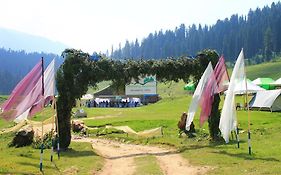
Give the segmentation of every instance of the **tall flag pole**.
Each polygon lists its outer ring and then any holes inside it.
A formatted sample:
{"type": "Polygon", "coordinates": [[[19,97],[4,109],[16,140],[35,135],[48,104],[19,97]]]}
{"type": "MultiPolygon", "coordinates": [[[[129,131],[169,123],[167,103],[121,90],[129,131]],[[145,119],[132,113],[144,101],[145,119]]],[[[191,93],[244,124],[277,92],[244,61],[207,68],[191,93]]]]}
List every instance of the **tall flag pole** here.
{"type": "MultiPolygon", "coordinates": [[[[53,161],[53,157],[54,147],[54,138],[53,137],[54,129],[55,115],[56,115],[55,113],[52,117],[52,121],[53,119],[52,123],[51,136],[52,140],[51,149],[51,159],[50,157],[51,163],[53,161]]],[[[53,97],[52,105],[53,109],[55,109],[54,100],[55,97],[53,97]]]]}
{"type": "MultiPolygon", "coordinates": [[[[54,133],[55,129],[54,131],[54,125],[56,125],[56,121],[55,123],[56,117],[56,101],[55,96],[54,94],[53,101],[53,108],[55,112],[53,116],[52,129],[52,134],[54,133]]],[[[53,161],[53,157],[55,142],[55,138],[53,138],[53,135],[52,136],[52,141],[51,156],[51,162],[53,161]]]]}
{"type": "MultiPolygon", "coordinates": [[[[41,145],[40,160],[40,171],[44,170],[43,169],[43,146],[44,148],[43,141],[43,118],[42,121],[42,141],[41,145]]],[[[44,101],[44,61],[43,57],[41,58],[42,64],[42,94],[43,98],[42,100],[44,101]]],[[[44,102],[42,104],[44,108],[44,102]]]]}
{"type": "MultiPolygon", "coordinates": [[[[58,159],[60,159],[60,145],[59,134],[60,136],[59,130],[58,119],[57,108],[57,104],[55,105],[56,107],[56,123],[57,137],[57,149],[58,159]]],[[[55,102],[56,104],[56,101],[55,102]]]]}
{"type": "MultiPolygon", "coordinates": [[[[55,111],[55,58],[54,58],[44,72],[44,94],[45,104],[47,104],[51,102],[52,99],[52,106],[54,110],[55,111]]],[[[56,113],[54,112],[54,114],[52,117],[53,120],[52,125],[51,136],[52,134],[51,156],[51,161],[53,161],[54,143],[54,138],[53,138],[55,118],[56,113]]]]}
{"type": "Polygon", "coordinates": [[[246,103],[247,107],[248,123],[248,152],[250,156],[252,154],[251,139],[250,124],[250,113],[248,101],[248,92],[247,83],[246,72],[246,68],[245,66],[244,72],[245,76],[245,80],[246,94],[246,103]]]}
{"type": "Polygon", "coordinates": [[[237,143],[237,148],[240,148],[240,140],[239,133],[238,122],[238,118],[237,120],[237,124],[235,132],[237,143]]]}

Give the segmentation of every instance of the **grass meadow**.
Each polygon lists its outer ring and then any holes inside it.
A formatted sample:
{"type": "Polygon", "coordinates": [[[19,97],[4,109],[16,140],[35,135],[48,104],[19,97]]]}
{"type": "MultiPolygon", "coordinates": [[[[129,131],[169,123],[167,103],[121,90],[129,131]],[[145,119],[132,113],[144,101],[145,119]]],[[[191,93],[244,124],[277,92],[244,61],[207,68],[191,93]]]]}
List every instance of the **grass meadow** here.
{"type": "MultiPolygon", "coordinates": [[[[85,124],[91,128],[104,128],[105,125],[122,126],[126,125],[137,131],[141,131],[158,127],[162,127],[164,136],[160,137],[143,138],[135,135],[120,133],[109,133],[99,137],[117,140],[129,143],[169,146],[177,148],[182,156],[188,160],[191,164],[198,165],[205,165],[213,167],[208,174],[212,175],[223,174],[233,175],[246,174],[254,175],[265,174],[281,174],[281,113],[276,112],[258,111],[250,111],[250,124],[252,151],[252,155],[248,154],[247,134],[248,126],[248,115],[247,111],[241,110],[237,111],[238,120],[240,131],[240,148],[237,148],[237,144],[235,137],[231,139],[230,143],[226,144],[222,141],[218,142],[211,142],[208,136],[208,126],[206,122],[202,128],[199,127],[199,110],[197,111],[194,122],[196,128],[197,136],[193,138],[189,138],[184,135],[180,138],[178,135],[177,123],[183,111],[187,111],[192,97],[187,92],[183,90],[184,82],[179,82],[159,83],[157,90],[162,99],[157,103],[135,108],[84,108],[88,115],[88,119],[83,119],[85,124]]],[[[70,150],[62,153],[59,161],[56,156],[54,162],[50,162],[50,150],[46,149],[44,155],[43,164],[44,174],[90,174],[102,168],[104,161],[102,157],[98,156],[88,143],[71,143],[70,150]]],[[[0,135],[0,174],[42,174],[39,170],[39,162],[40,150],[34,149],[30,146],[21,148],[11,148],[7,146],[12,139],[14,133],[0,135]]],[[[261,65],[250,66],[247,70],[249,78],[253,79],[257,77],[270,77],[276,79],[280,77],[280,66],[278,61],[278,67],[276,63],[268,63],[261,65]],[[273,70],[270,74],[259,69],[273,70]],[[265,66],[271,65],[270,69],[265,66]]],[[[147,156],[134,159],[138,163],[136,174],[162,174],[153,156],[147,156]]],[[[53,114],[52,109],[48,108],[43,111],[32,118],[32,120],[39,121],[50,118],[53,114]]],[[[0,118],[0,131],[4,128],[11,127],[15,123],[5,121],[0,118]]],[[[96,137],[96,133],[89,132],[90,137],[96,137]]],[[[237,97],[237,101],[242,101],[242,97],[237,97]]],[[[7,96],[2,97],[0,99],[7,98],[7,96]]]]}
{"type": "Polygon", "coordinates": [[[111,118],[92,120],[84,120],[89,127],[102,127],[106,125],[121,126],[126,125],[137,131],[155,128],[162,126],[164,135],[163,137],[147,138],[143,138],[131,135],[121,134],[111,134],[102,137],[118,140],[125,142],[131,142],[145,144],[152,144],[172,146],[178,148],[183,156],[189,160],[192,164],[201,165],[208,165],[216,168],[208,174],[280,174],[281,149],[281,136],[280,132],[281,126],[281,113],[274,113],[263,111],[250,111],[251,125],[250,125],[252,148],[252,155],[248,154],[247,136],[248,122],[248,118],[247,111],[237,111],[241,139],[240,148],[238,148],[234,137],[229,144],[225,144],[223,141],[218,143],[210,142],[208,135],[208,127],[206,122],[202,128],[198,128],[199,122],[198,118],[199,110],[194,119],[197,132],[197,137],[193,138],[188,138],[184,136],[179,139],[178,134],[177,123],[180,117],[182,111],[186,111],[191,98],[190,96],[185,96],[171,99],[167,98],[157,103],[138,108],[122,109],[110,109],[102,108],[92,109],[85,108],[89,116],[106,116],[111,118]]]}
{"type": "Polygon", "coordinates": [[[271,78],[275,80],[279,79],[281,76],[280,67],[281,69],[281,58],[273,62],[271,62],[260,64],[249,66],[246,67],[247,75],[248,78],[252,80],[256,79],[257,78],[267,78],[267,77],[271,78]]]}

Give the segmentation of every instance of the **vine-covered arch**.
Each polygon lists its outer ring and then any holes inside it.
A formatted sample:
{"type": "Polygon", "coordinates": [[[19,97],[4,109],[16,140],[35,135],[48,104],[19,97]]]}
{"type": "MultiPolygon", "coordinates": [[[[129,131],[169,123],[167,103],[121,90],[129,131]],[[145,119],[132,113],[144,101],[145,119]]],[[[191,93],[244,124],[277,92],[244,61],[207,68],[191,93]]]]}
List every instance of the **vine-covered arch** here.
{"type": "Polygon", "coordinates": [[[76,99],[78,99],[87,92],[89,85],[94,86],[101,81],[110,80],[112,81],[114,86],[119,89],[122,88],[133,79],[137,80],[139,76],[150,75],[156,75],[158,81],[162,82],[183,80],[188,83],[190,76],[194,77],[195,81],[199,80],[209,61],[211,61],[213,65],[215,65],[219,57],[215,51],[211,50],[204,50],[197,55],[196,58],[192,59],[185,57],[177,58],[171,58],[159,60],[130,60],[114,60],[106,58],[101,58],[97,60],[92,60],[89,54],[85,53],[80,50],[71,49],[67,49],[61,54],[65,59],[63,64],[62,64],[57,73],[56,78],[58,93],[57,108],[58,126],[60,137],[60,146],[65,149],[69,146],[71,139],[71,111],[75,104],[76,99]]]}

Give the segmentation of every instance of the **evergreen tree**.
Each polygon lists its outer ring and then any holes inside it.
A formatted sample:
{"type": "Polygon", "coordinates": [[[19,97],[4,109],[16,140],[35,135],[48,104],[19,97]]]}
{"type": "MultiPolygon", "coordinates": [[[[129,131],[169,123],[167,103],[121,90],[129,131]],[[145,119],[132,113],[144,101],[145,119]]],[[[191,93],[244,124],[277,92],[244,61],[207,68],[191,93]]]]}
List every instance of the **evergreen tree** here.
{"type": "Polygon", "coordinates": [[[273,47],[273,43],[272,32],[270,27],[268,27],[264,35],[264,55],[267,61],[269,61],[271,59],[272,55],[273,47]]]}
{"type": "Polygon", "coordinates": [[[173,30],[169,30],[150,33],[147,37],[142,40],[141,44],[129,44],[130,42],[126,41],[124,48],[120,48],[123,52],[116,50],[112,56],[114,58],[131,58],[160,59],[172,57],[178,57],[187,55],[191,56],[196,54],[199,51],[203,49],[214,49],[218,52],[224,55],[227,61],[235,61],[240,50],[244,47],[245,54],[249,58],[257,58],[263,55],[269,60],[272,58],[272,54],[281,54],[281,2],[276,3],[272,3],[271,7],[266,6],[262,9],[258,8],[255,10],[250,9],[247,16],[238,16],[237,14],[233,14],[230,19],[218,20],[215,25],[202,27],[200,23],[197,27],[195,24],[187,27],[183,24],[173,30]]]}

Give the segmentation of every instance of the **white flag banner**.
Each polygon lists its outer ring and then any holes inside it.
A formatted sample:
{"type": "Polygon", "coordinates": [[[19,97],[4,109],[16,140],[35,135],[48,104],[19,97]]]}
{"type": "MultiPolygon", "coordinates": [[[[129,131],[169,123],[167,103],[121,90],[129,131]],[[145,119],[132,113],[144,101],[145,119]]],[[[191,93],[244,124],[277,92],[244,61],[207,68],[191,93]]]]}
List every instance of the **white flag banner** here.
{"type": "Polygon", "coordinates": [[[197,110],[199,102],[200,99],[204,89],[210,77],[213,73],[213,70],[211,62],[210,61],[200,80],[193,95],[191,103],[189,107],[189,109],[187,115],[186,126],[186,130],[190,131],[190,126],[194,118],[196,110],[197,110]]]}
{"type": "Polygon", "coordinates": [[[24,120],[26,120],[29,114],[29,112],[31,108],[28,108],[25,112],[18,116],[14,121],[15,123],[19,123],[24,120]]]}
{"type": "Polygon", "coordinates": [[[53,59],[51,63],[48,66],[44,72],[44,98],[46,99],[47,97],[54,96],[55,92],[55,59],[53,59]]]}
{"type": "Polygon", "coordinates": [[[230,142],[229,141],[229,136],[231,132],[232,131],[236,130],[237,126],[237,122],[235,104],[235,86],[242,82],[246,83],[246,78],[244,68],[244,58],[243,49],[242,49],[238,57],[232,73],[227,93],[225,99],[221,115],[219,126],[220,129],[223,137],[226,143],[230,142]]]}

